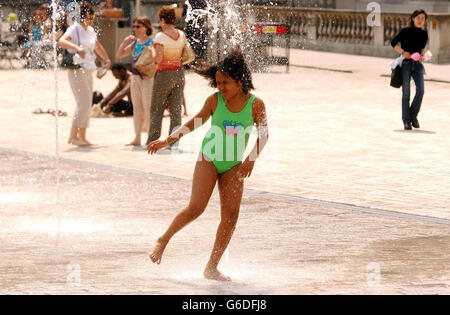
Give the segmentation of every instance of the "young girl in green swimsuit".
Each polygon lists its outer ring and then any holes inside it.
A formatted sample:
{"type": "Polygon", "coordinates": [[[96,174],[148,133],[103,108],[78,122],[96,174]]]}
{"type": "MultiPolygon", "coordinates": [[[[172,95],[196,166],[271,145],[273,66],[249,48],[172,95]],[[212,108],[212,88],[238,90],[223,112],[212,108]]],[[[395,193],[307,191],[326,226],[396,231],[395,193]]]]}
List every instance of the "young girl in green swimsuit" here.
{"type": "Polygon", "coordinates": [[[191,196],[189,205],[176,216],[167,230],[157,241],[150,255],[150,259],[155,263],[160,264],[164,250],[173,235],[200,216],[206,208],[217,181],[219,189],[221,204],[221,221],[218,227],[215,243],[208,263],[204,272],[205,278],[223,281],[232,280],[218,271],[217,267],[222,256],[230,241],[238,219],[245,178],[251,175],[255,162],[268,140],[268,130],[265,106],[262,100],[249,93],[253,88],[251,74],[241,52],[234,51],[218,64],[195,71],[210,80],[211,86],[218,88],[219,92],[209,96],[200,112],[192,119],[163,141],[158,140],[151,143],[147,147],[149,154],[153,154],[177,141],[182,137],[208,121],[212,115],[212,125],[203,142],[201,151],[194,171],[191,196]],[[258,135],[257,142],[248,157],[243,162],[243,156],[253,124],[257,127],[258,135]]]}

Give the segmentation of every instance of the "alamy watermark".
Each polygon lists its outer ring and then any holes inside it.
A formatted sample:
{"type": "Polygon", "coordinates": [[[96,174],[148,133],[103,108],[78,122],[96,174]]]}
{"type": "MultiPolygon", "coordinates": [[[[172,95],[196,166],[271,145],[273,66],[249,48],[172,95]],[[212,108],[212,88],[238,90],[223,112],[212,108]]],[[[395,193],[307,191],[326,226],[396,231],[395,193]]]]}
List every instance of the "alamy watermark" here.
{"type": "Polygon", "coordinates": [[[382,26],[381,25],[381,6],[379,3],[375,2],[371,2],[367,4],[367,6],[366,10],[371,12],[367,17],[367,25],[371,27],[377,26],[376,27],[382,26]]]}
{"type": "Polygon", "coordinates": [[[380,264],[375,262],[370,262],[366,267],[366,281],[368,286],[371,287],[375,287],[380,285],[381,281],[381,269],[380,264]]]}
{"type": "Polygon", "coordinates": [[[81,268],[79,264],[75,262],[70,262],[66,267],[66,272],[67,270],[68,274],[66,278],[66,284],[69,286],[77,286],[77,287],[81,285],[81,268]]]}

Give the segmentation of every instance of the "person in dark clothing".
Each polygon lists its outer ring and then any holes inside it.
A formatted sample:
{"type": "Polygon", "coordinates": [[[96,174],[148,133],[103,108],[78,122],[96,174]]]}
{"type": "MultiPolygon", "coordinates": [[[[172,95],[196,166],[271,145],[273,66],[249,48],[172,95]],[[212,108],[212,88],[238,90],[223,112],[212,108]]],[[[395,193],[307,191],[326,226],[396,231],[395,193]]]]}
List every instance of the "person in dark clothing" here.
{"type": "Polygon", "coordinates": [[[411,26],[403,29],[399,33],[391,42],[392,47],[405,58],[402,64],[402,118],[405,130],[410,130],[413,128],[420,128],[419,122],[417,117],[420,110],[424,94],[424,71],[423,60],[424,50],[428,40],[428,35],[427,31],[423,29],[427,19],[427,13],[423,10],[417,10],[410,16],[411,26]],[[416,86],[416,93],[410,107],[410,83],[412,77],[416,86]],[[420,59],[416,62],[412,56],[417,53],[420,54],[420,59]]]}
{"type": "Polygon", "coordinates": [[[100,107],[106,114],[113,113],[113,115],[117,117],[124,116],[133,116],[133,107],[131,102],[130,85],[131,75],[123,65],[119,64],[115,64],[111,68],[113,75],[119,82],[115,89],[99,103],[100,107]],[[128,96],[128,101],[123,99],[128,96]]]}

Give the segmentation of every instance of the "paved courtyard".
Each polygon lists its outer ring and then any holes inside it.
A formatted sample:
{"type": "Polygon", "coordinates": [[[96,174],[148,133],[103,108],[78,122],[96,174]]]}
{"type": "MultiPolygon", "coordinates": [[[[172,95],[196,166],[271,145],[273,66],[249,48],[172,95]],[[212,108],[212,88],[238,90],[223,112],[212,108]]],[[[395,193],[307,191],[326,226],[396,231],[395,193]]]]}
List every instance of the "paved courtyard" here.
{"type": "MultiPolygon", "coordinates": [[[[128,118],[92,118],[88,136],[96,145],[90,148],[76,148],[66,144],[71,117],[61,117],[58,121],[58,136],[55,131],[55,118],[49,115],[32,115],[33,109],[54,107],[54,72],[22,70],[0,72],[1,112],[0,156],[2,167],[0,173],[0,237],[4,247],[0,254],[0,293],[116,293],[127,292],[168,294],[179,293],[229,294],[376,293],[450,293],[449,269],[450,247],[450,140],[448,136],[449,110],[450,65],[426,65],[426,92],[420,118],[422,129],[409,132],[402,131],[400,102],[401,92],[388,86],[389,59],[307,51],[293,50],[291,72],[285,73],[283,67],[273,67],[269,73],[254,74],[255,93],[266,102],[270,126],[270,142],[247,183],[241,219],[222,269],[237,281],[227,285],[213,283],[201,279],[201,268],[208,256],[218,218],[218,195],[214,196],[204,217],[177,237],[167,251],[164,264],[156,268],[148,263],[146,255],[153,241],[188,199],[194,163],[207,125],[186,137],[181,144],[184,154],[148,156],[145,151],[124,146],[133,138],[132,120],[128,118]],[[56,137],[61,164],[56,165],[56,137]],[[185,270],[178,265],[181,260],[186,261],[185,270]]],[[[214,92],[202,78],[189,72],[185,92],[190,116],[199,110],[207,96],[214,92]]],[[[56,73],[60,107],[71,115],[74,103],[64,71],[56,73]]],[[[113,76],[109,73],[104,79],[95,81],[95,89],[105,94],[116,85],[113,76]]],[[[167,135],[168,121],[166,117],[162,134],[167,135]]]]}

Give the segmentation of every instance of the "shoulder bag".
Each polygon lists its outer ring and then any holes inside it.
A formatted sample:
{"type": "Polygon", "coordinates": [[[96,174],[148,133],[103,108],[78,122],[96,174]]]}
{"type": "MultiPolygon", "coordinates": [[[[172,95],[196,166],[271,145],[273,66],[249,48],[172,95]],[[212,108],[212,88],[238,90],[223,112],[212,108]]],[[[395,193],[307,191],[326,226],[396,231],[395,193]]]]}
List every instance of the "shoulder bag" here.
{"type": "Polygon", "coordinates": [[[182,64],[185,65],[191,63],[196,60],[196,55],[193,49],[190,45],[184,33],[184,42],[185,42],[182,53],[182,64]]]}
{"type": "Polygon", "coordinates": [[[390,86],[394,87],[395,88],[400,88],[402,85],[402,70],[400,65],[399,65],[394,69],[392,70],[391,77],[390,86]]]}
{"type": "MultiPolygon", "coordinates": [[[[74,64],[74,59],[73,61],[74,55],[77,53],[69,53],[67,49],[64,50],[61,66],[62,68],[71,69],[80,69],[81,67],[80,65],[74,64]]],[[[80,45],[80,41],[78,28],[79,27],[75,26],[77,34],[78,44],[79,45],[80,45]]]]}

